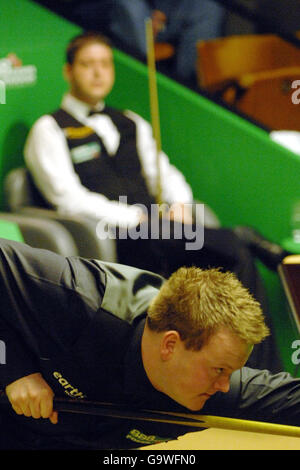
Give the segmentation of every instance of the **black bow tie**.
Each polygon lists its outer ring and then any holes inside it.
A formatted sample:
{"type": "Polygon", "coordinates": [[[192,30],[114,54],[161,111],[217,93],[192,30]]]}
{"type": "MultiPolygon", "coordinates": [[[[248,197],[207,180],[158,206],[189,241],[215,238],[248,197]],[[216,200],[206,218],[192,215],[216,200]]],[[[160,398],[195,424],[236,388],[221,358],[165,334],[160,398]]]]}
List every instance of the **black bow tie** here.
{"type": "Polygon", "coordinates": [[[88,118],[89,117],[93,115],[97,115],[105,113],[104,112],[104,110],[97,110],[99,111],[95,110],[90,110],[88,114],[88,118]]]}

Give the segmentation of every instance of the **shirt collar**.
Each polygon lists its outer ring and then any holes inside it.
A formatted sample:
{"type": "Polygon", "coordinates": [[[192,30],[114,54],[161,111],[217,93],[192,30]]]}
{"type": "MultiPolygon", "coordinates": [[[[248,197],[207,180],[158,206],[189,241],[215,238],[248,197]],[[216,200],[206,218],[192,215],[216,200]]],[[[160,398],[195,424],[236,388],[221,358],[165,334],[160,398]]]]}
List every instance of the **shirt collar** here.
{"type": "Polygon", "coordinates": [[[99,101],[96,106],[92,106],[80,100],[69,93],[66,93],[63,97],[61,104],[61,108],[68,112],[70,114],[77,119],[80,120],[87,118],[89,113],[93,108],[93,110],[102,111],[106,105],[103,101],[99,101]]]}
{"type": "Polygon", "coordinates": [[[145,318],[143,318],[137,325],[134,332],[129,349],[126,355],[125,362],[125,378],[124,389],[125,393],[136,406],[142,405],[145,396],[145,392],[151,392],[152,386],[148,379],[143,365],[141,351],[141,347],[142,337],[145,325],[145,318]],[[139,403],[136,403],[137,399],[139,403]]]}
{"type": "Polygon", "coordinates": [[[186,412],[186,409],[164,394],[156,390],[152,385],[148,378],[143,365],[141,351],[141,345],[142,337],[145,325],[145,317],[139,321],[135,329],[128,352],[127,352],[125,360],[125,374],[124,391],[131,404],[138,408],[145,408],[157,410],[165,410],[182,411],[186,412]]]}

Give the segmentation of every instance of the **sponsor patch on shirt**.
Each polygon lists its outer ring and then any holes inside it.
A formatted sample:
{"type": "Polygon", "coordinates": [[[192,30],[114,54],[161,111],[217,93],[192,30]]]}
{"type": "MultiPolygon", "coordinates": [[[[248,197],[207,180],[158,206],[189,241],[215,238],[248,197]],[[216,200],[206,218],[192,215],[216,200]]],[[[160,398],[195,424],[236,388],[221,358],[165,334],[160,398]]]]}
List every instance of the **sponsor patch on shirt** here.
{"type": "Polygon", "coordinates": [[[165,438],[154,435],[147,435],[136,429],[132,429],[127,435],[126,438],[131,440],[137,443],[142,444],[149,445],[172,440],[174,438],[165,438]]]}
{"type": "Polygon", "coordinates": [[[95,142],[92,142],[78,146],[70,150],[72,161],[75,163],[81,163],[85,161],[91,160],[97,157],[101,152],[101,147],[99,143],[95,142]]]}

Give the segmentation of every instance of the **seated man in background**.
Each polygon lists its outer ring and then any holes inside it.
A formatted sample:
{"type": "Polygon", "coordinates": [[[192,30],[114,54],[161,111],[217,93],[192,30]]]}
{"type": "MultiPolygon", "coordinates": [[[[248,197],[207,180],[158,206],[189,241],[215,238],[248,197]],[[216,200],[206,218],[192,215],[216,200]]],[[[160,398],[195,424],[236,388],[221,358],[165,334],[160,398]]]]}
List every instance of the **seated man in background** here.
{"type": "Polygon", "coordinates": [[[300,381],[283,372],[273,375],[268,371],[244,367],[251,352],[269,334],[260,306],[233,274],[215,269],[180,268],[167,281],[153,273],[122,265],[77,257],[64,257],[49,251],[32,248],[24,244],[1,239],[0,244],[0,337],[6,346],[6,362],[0,364],[0,388],[4,389],[11,405],[4,405],[0,411],[0,443],[0,449],[123,449],[135,447],[150,443],[168,440],[200,428],[134,419],[135,410],[158,410],[184,413],[200,411],[204,414],[216,415],[300,426],[300,381]],[[101,402],[108,414],[125,405],[131,419],[127,418],[59,412],[53,402],[54,397],[78,399],[83,405],[85,400],[101,402]]]}
{"type": "MultiPolygon", "coordinates": [[[[157,240],[150,237],[135,239],[130,238],[130,229],[148,222],[147,215],[135,204],[143,204],[150,214],[154,203],[157,177],[156,147],[149,124],[138,115],[130,111],[121,112],[105,105],[104,100],[111,90],[114,82],[114,69],[112,49],[108,40],[102,36],[94,33],[83,33],[72,40],[68,46],[65,75],[70,85],[70,91],[64,96],[59,110],[39,118],[30,131],[25,147],[25,160],[37,187],[49,203],[60,211],[83,214],[104,220],[109,224],[128,229],[128,236],[117,238],[118,262],[153,271],[167,277],[180,266],[218,267],[234,272],[262,305],[265,312],[268,312],[263,286],[256,268],[253,253],[257,254],[274,269],[285,254],[278,246],[262,241],[259,236],[250,236],[248,244],[230,229],[204,227],[204,246],[196,250],[185,250],[186,240],[170,236],[167,240],[160,234],[157,240]],[[116,202],[120,196],[126,196],[127,204],[116,202]]],[[[161,169],[162,198],[171,208],[162,218],[161,224],[172,222],[174,234],[177,224],[194,225],[190,209],[193,198],[191,189],[180,172],[170,164],[167,156],[162,151],[160,155],[161,169]]],[[[271,335],[260,347],[265,351],[251,355],[252,365],[264,364],[272,370],[280,369],[278,354],[271,335]]]]}

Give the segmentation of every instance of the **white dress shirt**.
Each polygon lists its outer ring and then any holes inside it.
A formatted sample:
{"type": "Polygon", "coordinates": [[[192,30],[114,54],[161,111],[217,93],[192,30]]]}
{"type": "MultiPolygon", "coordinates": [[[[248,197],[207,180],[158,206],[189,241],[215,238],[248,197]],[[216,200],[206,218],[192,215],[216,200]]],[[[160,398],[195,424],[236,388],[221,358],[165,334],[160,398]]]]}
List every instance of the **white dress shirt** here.
{"type": "MultiPolygon", "coordinates": [[[[32,175],[37,186],[46,199],[60,212],[70,214],[80,214],[104,219],[110,224],[114,224],[124,227],[137,226],[141,216],[141,209],[135,205],[130,205],[110,200],[103,195],[90,191],[82,185],[71,161],[70,154],[66,139],[62,130],[51,115],[44,115],[35,122],[26,140],[24,151],[25,162],[32,175]]],[[[66,94],[63,98],[61,107],[84,125],[91,127],[101,138],[109,154],[114,155],[118,148],[120,140],[119,132],[108,115],[103,114],[88,116],[91,107],[87,104],[80,101],[70,94],[66,94]]],[[[136,123],[137,131],[137,149],[146,183],[148,187],[150,194],[155,195],[157,169],[156,164],[156,146],[149,123],[132,111],[125,111],[125,115],[130,118],[136,123]]],[[[160,165],[162,192],[163,199],[168,205],[176,202],[191,203],[193,198],[192,192],[184,177],[169,161],[165,153],[161,151],[160,158],[160,165]]],[[[104,107],[104,103],[98,104],[100,110],[104,107]]]]}

